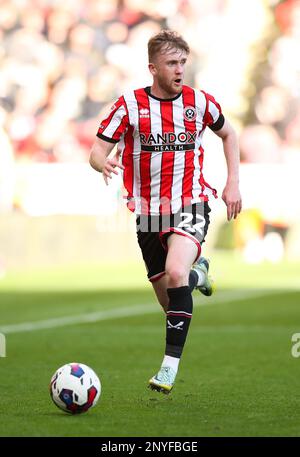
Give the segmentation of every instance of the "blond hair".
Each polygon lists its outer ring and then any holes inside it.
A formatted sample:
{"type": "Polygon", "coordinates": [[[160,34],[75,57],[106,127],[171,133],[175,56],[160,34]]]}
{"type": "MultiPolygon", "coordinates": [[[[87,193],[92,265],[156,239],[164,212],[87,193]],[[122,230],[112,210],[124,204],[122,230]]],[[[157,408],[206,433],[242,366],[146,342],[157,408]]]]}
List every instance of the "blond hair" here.
{"type": "Polygon", "coordinates": [[[148,45],[148,51],[149,63],[154,59],[155,55],[161,52],[166,52],[171,49],[175,48],[176,49],[184,50],[188,55],[190,51],[188,44],[181,35],[174,31],[168,30],[163,30],[155,35],[149,40],[148,45]]]}

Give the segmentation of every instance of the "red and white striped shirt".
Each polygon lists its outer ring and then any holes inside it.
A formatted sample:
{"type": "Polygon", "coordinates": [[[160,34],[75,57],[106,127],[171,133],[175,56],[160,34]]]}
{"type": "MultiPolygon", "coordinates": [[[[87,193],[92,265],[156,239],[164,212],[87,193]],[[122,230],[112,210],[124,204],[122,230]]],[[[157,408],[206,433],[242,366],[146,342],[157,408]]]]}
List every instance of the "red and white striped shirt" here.
{"type": "Polygon", "coordinates": [[[204,179],[202,171],[203,166],[204,150],[202,146],[202,138],[206,126],[210,126],[214,131],[223,127],[224,119],[220,106],[210,94],[184,85],[182,92],[172,99],[160,99],[152,95],[149,88],[143,88],[131,91],[120,97],[112,107],[110,113],[101,123],[97,135],[104,140],[115,143],[120,142],[119,147],[122,152],[122,163],[125,168],[123,176],[124,185],[128,193],[128,208],[139,214],[147,214],[156,215],[169,212],[176,213],[184,205],[207,200],[212,193],[216,197],[216,192],[204,179]]]}

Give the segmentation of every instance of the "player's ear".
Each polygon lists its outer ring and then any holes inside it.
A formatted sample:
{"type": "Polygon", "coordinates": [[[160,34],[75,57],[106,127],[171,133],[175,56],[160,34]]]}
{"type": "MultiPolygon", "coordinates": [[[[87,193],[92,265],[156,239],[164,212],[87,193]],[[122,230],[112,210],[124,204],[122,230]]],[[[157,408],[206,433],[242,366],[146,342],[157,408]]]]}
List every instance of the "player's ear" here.
{"type": "Polygon", "coordinates": [[[148,68],[150,72],[153,76],[155,76],[157,72],[155,65],[155,64],[150,62],[148,65],[148,68]]]}

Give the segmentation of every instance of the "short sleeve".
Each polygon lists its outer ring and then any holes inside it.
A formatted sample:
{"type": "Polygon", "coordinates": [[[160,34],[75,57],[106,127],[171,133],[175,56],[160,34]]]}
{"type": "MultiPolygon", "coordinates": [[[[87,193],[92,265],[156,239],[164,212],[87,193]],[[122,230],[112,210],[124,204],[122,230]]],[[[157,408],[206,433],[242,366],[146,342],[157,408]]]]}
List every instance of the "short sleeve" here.
{"type": "Polygon", "coordinates": [[[98,137],[106,141],[113,143],[117,143],[121,138],[127,129],[129,122],[127,106],[123,96],[122,96],[113,104],[107,117],[101,121],[97,134],[98,137]]]}
{"type": "Polygon", "coordinates": [[[211,129],[215,131],[220,129],[223,127],[225,120],[220,104],[217,102],[213,96],[203,91],[202,91],[205,96],[206,100],[206,106],[205,115],[204,117],[206,125],[210,127],[211,129]]]}

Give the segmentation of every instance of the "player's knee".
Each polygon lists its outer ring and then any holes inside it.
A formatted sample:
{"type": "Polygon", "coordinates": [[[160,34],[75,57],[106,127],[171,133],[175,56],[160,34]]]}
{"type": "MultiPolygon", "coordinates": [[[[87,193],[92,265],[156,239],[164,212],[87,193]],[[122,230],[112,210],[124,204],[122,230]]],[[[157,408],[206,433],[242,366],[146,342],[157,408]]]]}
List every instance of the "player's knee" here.
{"type": "Polygon", "coordinates": [[[184,268],[183,269],[180,265],[176,265],[166,269],[166,273],[168,285],[168,287],[180,287],[188,284],[188,277],[187,273],[184,268]]]}

